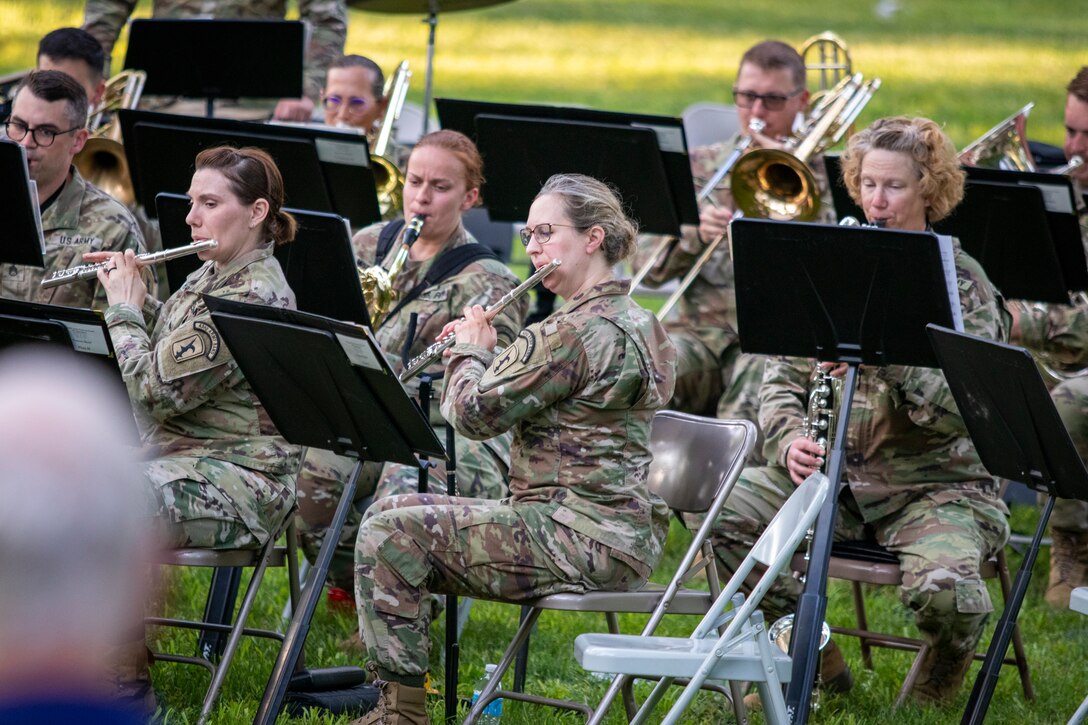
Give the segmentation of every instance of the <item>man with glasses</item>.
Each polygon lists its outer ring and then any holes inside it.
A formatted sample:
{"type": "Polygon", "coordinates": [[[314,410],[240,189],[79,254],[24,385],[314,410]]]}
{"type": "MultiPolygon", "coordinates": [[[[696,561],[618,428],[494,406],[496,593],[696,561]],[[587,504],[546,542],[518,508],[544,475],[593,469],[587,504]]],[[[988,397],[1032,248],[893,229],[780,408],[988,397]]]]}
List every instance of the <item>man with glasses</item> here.
{"type": "MultiPolygon", "coordinates": [[[[7,138],[25,148],[31,180],[36,182],[45,243],[45,268],[8,264],[0,268],[0,297],[76,307],[92,307],[103,310],[108,306],[105,293],[95,278],[47,289],[41,288],[41,281],[55,272],[83,264],[83,254],[92,251],[146,251],[136,221],[126,208],[107,194],[84,180],[72,164],[73,157],[83,148],[88,136],[85,126],[88,108],[87,96],[82,86],[68,74],[53,70],[32,71],[22,83],[14,98],[11,115],[5,124],[7,138]]],[[[144,280],[151,285],[152,277],[149,271],[144,280]]]]}
{"type": "MultiPolygon", "coordinates": [[[[683,295],[676,314],[664,323],[678,352],[678,371],[675,393],[669,407],[697,414],[746,419],[756,422],[763,358],[741,354],[738,345],[733,270],[727,244],[721,244],[683,295]]],[[[690,150],[690,160],[696,190],[702,189],[732,153],[754,119],[764,123],[761,132],[753,133],[750,148],[782,148],[808,105],[809,93],[805,86],[805,63],[795,49],[780,41],[766,40],[750,48],[743,56],[733,89],[741,130],[732,140],[690,150]]],[[[684,277],[709,243],[726,232],[735,212],[728,174],[701,207],[699,226],[683,226],[682,235],[649,272],[644,282],[653,287],[684,277]]],[[[834,217],[822,158],[816,157],[808,162],[816,177],[822,200],[820,221],[832,222],[834,217]]],[[[641,236],[635,268],[645,264],[662,237],[641,236]]]]}

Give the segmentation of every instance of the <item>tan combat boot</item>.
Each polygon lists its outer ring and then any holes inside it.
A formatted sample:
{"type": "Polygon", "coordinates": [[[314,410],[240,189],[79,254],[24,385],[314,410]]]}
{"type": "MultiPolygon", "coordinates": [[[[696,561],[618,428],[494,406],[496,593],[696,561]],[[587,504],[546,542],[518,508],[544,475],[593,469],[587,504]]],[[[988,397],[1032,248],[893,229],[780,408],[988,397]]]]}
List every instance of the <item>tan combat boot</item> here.
{"type": "Polygon", "coordinates": [[[1046,602],[1052,607],[1063,609],[1068,608],[1072,591],[1075,587],[1088,585],[1088,532],[1072,532],[1053,529],[1050,562],[1049,582],[1045,595],[1046,602]]]}
{"type": "Polygon", "coordinates": [[[372,683],[380,689],[380,697],[374,708],[362,717],[352,721],[349,725],[430,725],[426,704],[426,690],[422,687],[414,687],[399,683],[377,679],[372,683]]]}
{"type": "Polygon", "coordinates": [[[910,695],[919,703],[943,705],[954,699],[958,693],[974,656],[974,649],[964,652],[944,650],[939,648],[930,648],[927,652],[910,695]]]}
{"type": "MultiPolygon", "coordinates": [[[[845,693],[852,688],[853,680],[851,671],[835,641],[831,639],[821,652],[820,667],[817,683],[820,689],[825,692],[838,693],[845,693]]],[[[758,710],[762,708],[762,703],[757,692],[749,694],[744,697],[744,704],[748,710],[758,710]]]]}

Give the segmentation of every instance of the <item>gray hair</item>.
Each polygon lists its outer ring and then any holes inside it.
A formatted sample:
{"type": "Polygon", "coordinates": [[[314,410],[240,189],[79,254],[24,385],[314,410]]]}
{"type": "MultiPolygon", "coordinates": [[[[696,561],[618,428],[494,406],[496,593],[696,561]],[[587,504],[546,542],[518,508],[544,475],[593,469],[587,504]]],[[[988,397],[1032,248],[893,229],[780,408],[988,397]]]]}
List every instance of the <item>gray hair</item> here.
{"type": "Polygon", "coordinates": [[[603,229],[605,236],[601,246],[609,264],[613,265],[625,259],[633,253],[638,230],[636,225],[626,214],[618,193],[612,186],[591,177],[579,174],[556,174],[549,178],[536,198],[549,194],[556,194],[562,198],[565,211],[573,226],[583,230],[597,225],[603,229]]]}

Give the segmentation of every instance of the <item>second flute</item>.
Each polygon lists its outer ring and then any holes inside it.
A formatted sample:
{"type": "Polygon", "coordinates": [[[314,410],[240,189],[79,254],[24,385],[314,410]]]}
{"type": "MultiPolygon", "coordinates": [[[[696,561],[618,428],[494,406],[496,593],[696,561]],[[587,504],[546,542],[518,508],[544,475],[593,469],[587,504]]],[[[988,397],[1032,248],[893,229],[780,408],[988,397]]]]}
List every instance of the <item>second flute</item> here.
{"type": "MultiPolygon", "coordinates": [[[[562,264],[560,259],[554,259],[536,272],[525,281],[507,293],[484,311],[486,318],[490,321],[503,310],[506,306],[520,297],[562,264]]],[[[443,353],[455,343],[456,335],[451,333],[428,347],[421,354],[409,361],[399,378],[402,383],[413,378],[441,357],[443,353]]]]}
{"type": "MultiPolygon", "coordinates": [[[[138,255],[135,258],[140,267],[166,261],[216,247],[219,243],[215,240],[206,240],[158,252],[138,255]]],[[[78,281],[88,280],[97,276],[97,272],[107,266],[109,261],[96,264],[88,264],[57,271],[49,279],[44,279],[41,283],[41,288],[50,288],[78,281]]]]}

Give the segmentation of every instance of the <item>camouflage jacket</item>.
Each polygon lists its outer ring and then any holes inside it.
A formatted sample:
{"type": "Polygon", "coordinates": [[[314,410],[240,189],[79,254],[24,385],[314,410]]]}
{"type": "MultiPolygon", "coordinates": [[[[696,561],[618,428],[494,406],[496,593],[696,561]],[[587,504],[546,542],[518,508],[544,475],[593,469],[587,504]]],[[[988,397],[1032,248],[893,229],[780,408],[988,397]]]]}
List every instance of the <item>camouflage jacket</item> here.
{"type": "MultiPolygon", "coordinates": [[[[685,292],[667,326],[694,328],[705,344],[718,355],[737,340],[737,324],[733,264],[727,244],[721,244],[685,292]]],[[[681,280],[705,250],[705,244],[699,240],[696,226],[683,224],[681,237],[672,244],[664,258],[655,265],[643,282],[655,288],[673,279],[681,280]]],[[[689,153],[694,184],[697,192],[706,185],[732,152],[740,138],[739,134],[731,141],[695,148],[689,153]]],[[[835,218],[825,166],[821,156],[810,159],[809,167],[813,170],[821,196],[820,222],[833,223],[835,218]]],[[[665,237],[658,235],[640,235],[634,263],[635,270],[642,267],[665,237]]],[[[711,196],[721,207],[732,210],[734,205],[727,175],[711,196]]],[[[703,205],[712,203],[709,199],[703,205]]]]}
{"type": "MultiPolygon", "coordinates": [[[[455,274],[430,287],[394,314],[386,317],[374,334],[398,375],[404,369],[402,355],[410,328],[412,314],[416,315],[415,333],[408,347],[408,359],[414,358],[432,344],[447,322],[461,317],[464,306],[479,304],[487,307],[518,285],[519,281],[505,265],[497,260],[483,259],[471,263],[455,274]]],[[[435,260],[447,249],[478,243],[462,226],[447,241],[439,253],[427,260],[419,261],[407,260],[394,283],[394,288],[401,298],[421,282],[435,260]]],[[[498,342],[501,347],[509,345],[521,329],[528,310],[528,299],[524,297],[505,308],[495,319],[493,323],[498,333],[498,342]]],[[[379,235],[387,223],[377,223],[358,232],[353,239],[357,263],[362,268],[374,265],[379,235]]],[[[398,238],[383,261],[382,266],[388,270],[401,245],[398,238]]],[[[441,373],[446,362],[440,359],[429,368],[428,372],[441,373]]],[[[416,382],[409,386],[413,395],[419,386],[416,382]]],[[[440,382],[435,389],[436,400],[442,390],[440,382]]],[[[434,419],[435,424],[443,422],[436,412],[434,419]]]]}
{"type": "MultiPolygon", "coordinates": [[[[1077,294],[1072,305],[1044,303],[1035,303],[1019,300],[1011,301],[1020,311],[1020,334],[1019,343],[1035,352],[1044,354],[1054,366],[1065,372],[1070,372],[1088,367],[1088,297],[1077,294]]],[[[1088,212],[1083,205],[1083,200],[1079,192],[1074,194],[1078,201],[1081,234],[1086,256],[1088,258],[1088,212]]]]}
{"type": "MultiPolygon", "coordinates": [[[[347,10],[345,0],[298,0],[299,18],[307,23],[308,42],[304,62],[304,94],[318,104],[323,87],[326,69],[332,61],[343,54],[347,30],[347,10]]],[[[289,4],[284,0],[152,0],[152,16],[156,18],[274,19],[284,19],[289,4]]],[[[131,16],[137,4],[137,0],[87,0],[83,27],[100,41],[109,57],[122,28],[131,16]]]]}
{"type": "MultiPolygon", "coordinates": [[[[83,178],[73,166],[70,177],[57,199],[41,214],[45,244],[44,269],[31,266],[7,264],[3,266],[0,293],[2,297],[57,305],[105,310],[108,305],[105,291],[96,279],[74,282],[49,289],[42,289],[41,281],[55,272],[84,264],[82,255],[86,252],[135,250],[137,254],[146,251],[136,220],[127,208],[83,178]]],[[[149,271],[143,276],[151,294],[156,294],[153,279],[149,271]]]]}
{"type": "Polygon", "coordinates": [[[629,283],[610,280],[578,294],[548,318],[521,331],[515,343],[498,355],[473,345],[454,345],[443,409],[449,421],[467,437],[484,438],[514,429],[509,500],[547,549],[547,531],[558,522],[652,568],[659,559],[667,529],[668,512],[665,503],[646,489],[646,476],[652,457],[649,447],[652,417],[671,397],[675,380],[675,351],[657,320],[628,297],[629,283]]]}
{"type": "MultiPolygon", "coordinates": [[[[894,366],[879,368],[861,367],[847,431],[845,477],[865,520],[870,521],[897,511],[912,501],[928,496],[939,502],[944,495],[994,498],[993,483],[982,465],[940,369],[894,366]]],[[[802,432],[802,420],[806,413],[808,382],[815,363],[807,359],[771,358],[767,362],[760,394],[759,423],[766,436],[764,452],[769,461],[784,468],[788,447],[802,432]]],[[[961,250],[958,240],[954,240],[956,270],[965,331],[1001,341],[1008,335],[1001,300],[978,263],[961,250]]]]}
{"type": "Polygon", "coordinates": [[[214,325],[200,294],[247,302],[294,309],[295,299],[272,252],[272,244],[266,244],[233,260],[220,271],[210,261],[190,275],[182,287],[163,304],[148,295],[142,311],[128,304],[111,305],[105,316],[149,457],[176,455],[215,458],[251,469],[276,474],[294,474],[298,465],[300,448],[285,443],[251,388],[214,325]]]}

